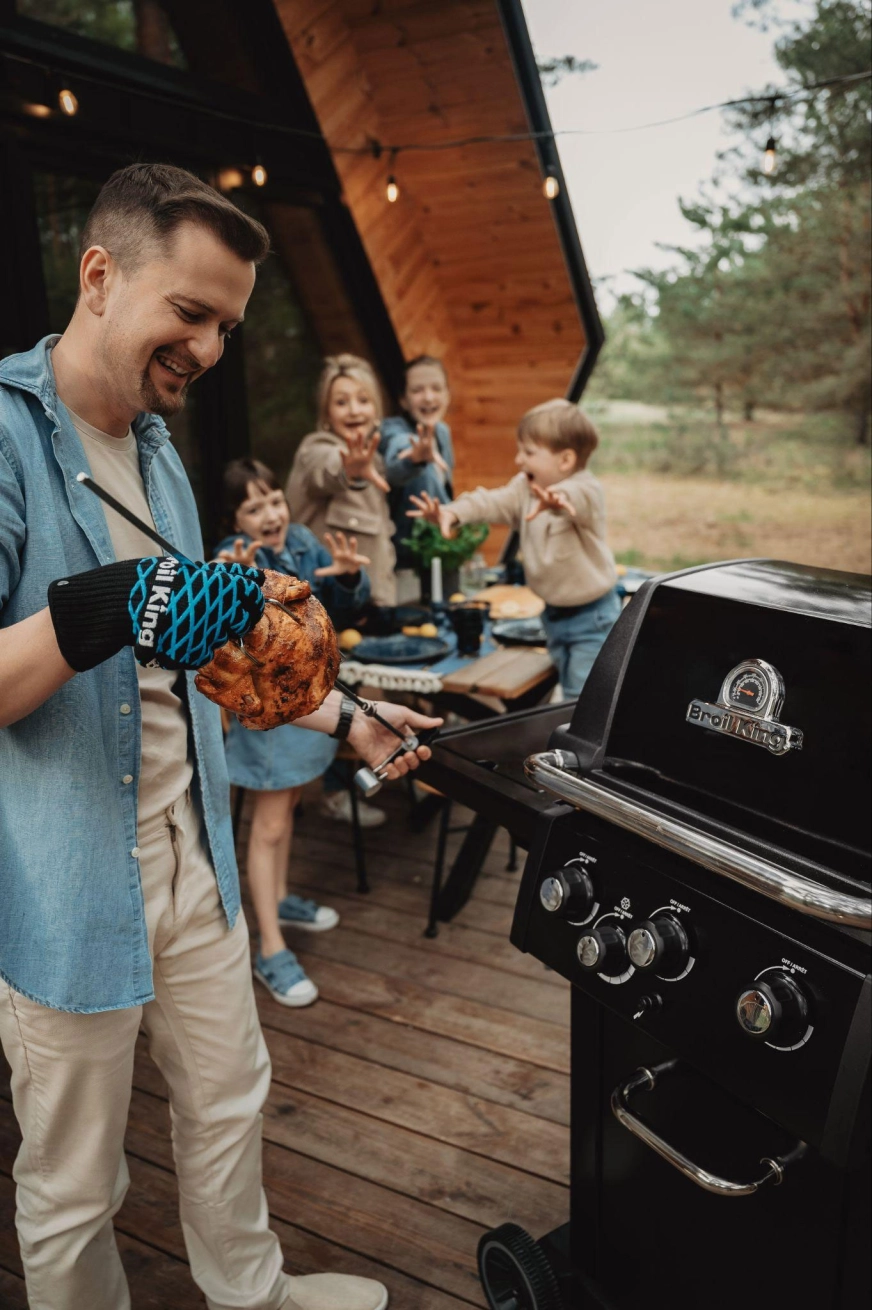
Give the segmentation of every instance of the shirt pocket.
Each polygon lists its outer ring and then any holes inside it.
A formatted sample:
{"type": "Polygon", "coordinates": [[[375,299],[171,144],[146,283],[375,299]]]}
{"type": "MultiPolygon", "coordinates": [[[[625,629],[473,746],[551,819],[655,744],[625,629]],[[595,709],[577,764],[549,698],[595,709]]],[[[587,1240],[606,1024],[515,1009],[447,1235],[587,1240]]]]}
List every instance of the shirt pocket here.
{"type": "Polygon", "coordinates": [[[556,561],[568,557],[578,552],[578,538],[573,522],[568,518],[552,515],[551,520],[548,525],[547,542],[547,549],[551,559],[556,561]]]}
{"type": "Polygon", "coordinates": [[[384,521],[378,513],[361,506],[351,505],[341,502],[332,502],[326,514],[325,523],[328,530],[335,530],[367,536],[376,536],[385,530],[384,521]]]}

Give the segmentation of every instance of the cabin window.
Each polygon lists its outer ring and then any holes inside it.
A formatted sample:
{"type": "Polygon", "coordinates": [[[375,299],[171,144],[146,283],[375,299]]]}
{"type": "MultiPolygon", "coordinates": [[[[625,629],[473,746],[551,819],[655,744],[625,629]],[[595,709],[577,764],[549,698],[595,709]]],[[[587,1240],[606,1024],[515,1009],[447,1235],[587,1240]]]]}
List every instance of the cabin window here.
{"type": "Polygon", "coordinates": [[[156,0],[42,0],[17,0],[17,10],[21,15],[128,52],[137,54],[178,69],[187,69],[187,63],[165,10],[156,0]]]}

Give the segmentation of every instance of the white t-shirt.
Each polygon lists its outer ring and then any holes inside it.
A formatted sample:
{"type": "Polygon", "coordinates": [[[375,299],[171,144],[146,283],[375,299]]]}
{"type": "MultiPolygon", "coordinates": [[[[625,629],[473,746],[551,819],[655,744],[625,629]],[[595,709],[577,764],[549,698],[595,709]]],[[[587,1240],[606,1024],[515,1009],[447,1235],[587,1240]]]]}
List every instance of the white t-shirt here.
{"type": "MultiPolygon", "coordinates": [[[[141,764],[138,795],[138,824],[141,830],[179,799],[190,784],[194,770],[189,755],[188,719],[184,703],[176,689],[184,675],[178,672],[144,668],[136,664],[141,706],[141,764]]],[[[72,423],[81,439],[94,479],[149,526],[155,526],[144,488],[135,436],[131,428],[124,438],[115,438],[95,428],[68,409],[72,423]]],[[[159,547],[109,506],[104,506],[109,535],[118,561],[158,555],[159,547]]]]}

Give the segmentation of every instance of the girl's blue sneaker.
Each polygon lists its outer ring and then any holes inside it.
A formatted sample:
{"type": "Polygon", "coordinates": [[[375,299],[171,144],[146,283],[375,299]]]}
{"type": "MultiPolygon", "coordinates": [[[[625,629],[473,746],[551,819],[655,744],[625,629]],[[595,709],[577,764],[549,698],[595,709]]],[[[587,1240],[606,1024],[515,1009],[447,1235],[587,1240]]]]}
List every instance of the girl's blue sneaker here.
{"type": "Polygon", "coordinates": [[[302,898],[290,893],[279,903],[278,912],[279,922],[313,932],[326,931],[335,927],[339,922],[339,914],[332,908],[318,905],[314,900],[302,898]]]}
{"type": "Polygon", "coordinates": [[[258,950],[255,960],[254,975],[269,991],[275,1000],[281,1004],[292,1007],[302,1007],[313,1003],[318,997],[318,988],[308,977],[292,952],[286,949],[265,958],[258,950]]]}

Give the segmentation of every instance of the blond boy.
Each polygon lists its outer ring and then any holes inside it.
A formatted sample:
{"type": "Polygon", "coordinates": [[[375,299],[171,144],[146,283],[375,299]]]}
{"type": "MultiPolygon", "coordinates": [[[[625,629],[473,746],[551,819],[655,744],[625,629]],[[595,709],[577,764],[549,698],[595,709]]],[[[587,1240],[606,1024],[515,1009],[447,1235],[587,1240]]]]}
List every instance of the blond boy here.
{"type": "Polygon", "coordinates": [[[506,485],[497,489],[478,488],[442,505],[426,494],[412,499],[417,508],[409,516],[424,518],[438,526],[445,537],[451,537],[459,524],[476,521],[504,524],[518,531],[527,583],[545,602],[542,619],[565,696],[573,699],[579,694],[598,652],[620,612],[614,559],[605,539],[605,508],[602,487],[586,466],[599,441],[595,427],[575,404],[559,398],[532,408],[518,426],[517,475],[506,485]]]}

